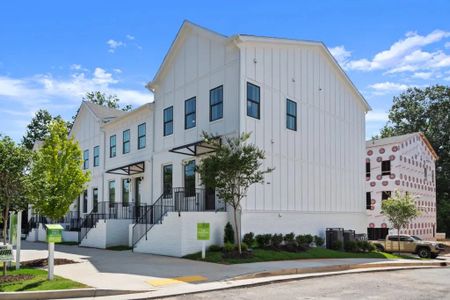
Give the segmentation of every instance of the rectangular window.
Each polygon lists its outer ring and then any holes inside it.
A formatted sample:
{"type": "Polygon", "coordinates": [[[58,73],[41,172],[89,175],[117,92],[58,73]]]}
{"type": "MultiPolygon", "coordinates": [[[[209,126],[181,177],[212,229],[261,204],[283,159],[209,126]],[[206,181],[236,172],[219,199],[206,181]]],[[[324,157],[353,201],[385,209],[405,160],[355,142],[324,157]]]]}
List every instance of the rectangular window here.
{"type": "Polygon", "coordinates": [[[391,161],[389,160],[385,160],[387,161],[382,161],[382,175],[390,175],[391,173],[391,161]]]}
{"type": "Polygon", "coordinates": [[[167,165],[163,166],[163,189],[164,197],[167,198],[171,198],[172,196],[173,176],[173,169],[172,165],[167,165]]]}
{"type": "Polygon", "coordinates": [[[432,183],[434,183],[435,179],[435,174],[433,169],[431,173],[432,179],[432,183]]]}
{"type": "Polygon", "coordinates": [[[113,180],[108,182],[109,196],[109,205],[110,207],[114,207],[115,201],[115,181],[113,180]]]}
{"type": "Polygon", "coordinates": [[[88,199],[88,192],[86,189],[83,193],[83,213],[87,213],[88,199]]]}
{"type": "Polygon", "coordinates": [[[196,97],[193,97],[185,101],[185,129],[189,129],[195,127],[196,125],[196,97]]]}
{"type": "Polygon", "coordinates": [[[93,152],[93,159],[94,167],[95,167],[99,166],[100,160],[100,151],[99,146],[95,146],[93,150],[94,154],[93,152]]]}
{"type": "Polygon", "coordinates": [[[164,132],[164,136],[167,136],[172,134],[173,132],[173,106],[164,109],[163,114],[163,120],[164,132]]]}
{"type": "Polygon", "coordinates": [[[116,155],[116,135],[112,135],[111,137],[110,135],[110,158],[115,157],[116,155]]]}
{"type": "Polygon", "coordinates": [[[195,162],[193,159],[184,165],[184,179],[185,197],[190,197],[195,196],[195,162]]]}
{"type": "Polygon", "coordinates": [[[370,180],[371,174],[371,166],[370,162],[366,162],[366,178],[369,178],[370,180]]]}
{"type": "Polygon", "coordinates": [[[98,211],[98,188],[93,188],[93,210],[91,210],[95,213],[99,212],[98,211]]]}
{"type": "Polygon", "coordinates": [[[210,121],[214,121],[222,118],[223,116],[223,86],[220,86],[210,90],[210,121]]]}
{"type": "Polygon", "coordinates": [[[247,116],[254,117],[252,118],[260,119],[260,87],[257,86],[253,84],[247,82],[247,116]]]}
{"type": "Polygon", "coordinates": [[[89,167],[89,150],[84,150],[83,157],[83,169],[88,169],[89,167]]]}
{"type": "Polygon", "coordinates": [[[382,200],[386,200],[390,198],[391,196],[391,191],[382,191],[382,200]]]}
{"type": "Polygon", "coordinates": [[[424,178],[426,182],[427,179],[427,168],[425,165],[424,170],[424,178]]]}
{"type": "Polygon", "coordinates": [[[125,208],[126,207],[129,205],[130,191],[130,179],[127,178],[122,180],[122,204],[125,208]]]}
{"type": "Polygon", "coordinates": [[[128,129],[124,131],[123,132],[123,154],[129,153],[130,151],[130,130],[128,129]]]}
{"type": "Polygon", "coordinates": [[[297,103],[289,99],[287,99],[286,110],[286,123],[287,129],[293,130],[296,131],[297,129],[297,103]]]}
{"type": "Polygon", "coordinates": [[[371,203],[371,192],[366,192],[366,209],[371,209],[372,204],[371,203]]]}
{"type": "Polygon", "coordinates": [[[138,149],[142,149],[145,148],[146,144],[146,123],[144,123],[139,125],[138,126],[138,149]]]}

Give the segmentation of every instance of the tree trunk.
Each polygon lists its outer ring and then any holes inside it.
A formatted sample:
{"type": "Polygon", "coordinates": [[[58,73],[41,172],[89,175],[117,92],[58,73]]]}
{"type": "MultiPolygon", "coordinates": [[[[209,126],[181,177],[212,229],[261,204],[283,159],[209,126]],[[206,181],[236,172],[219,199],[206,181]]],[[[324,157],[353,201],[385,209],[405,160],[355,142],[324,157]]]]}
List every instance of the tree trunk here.
{"type": "MultiPolygon", "coordinates": [[[[7,199],[5,209],[4,208],[3,224],[3,242],[6,247],[7,241],[7,232],[8,220],[9,206],[9,202],[7,199]]],[[[7,265],[5,261],[3,264],[3,276],[6,276],[7,270],[7,265]]]]}
{"type": "Polygon", "coordinates": [[[233,207],[234,222],[235,226],[236,239],[238,247],[239,254],[242,254],[241,247],[240,233],[237,221],[237,208],[233,207]]]}
{"type": "Polygon", "coordinates": [[[398,232],[397,236],[398,242],[397,240],[398,244],[398,255],[400,255],[400,227],[397,228],[397,234],[398,232]]]}

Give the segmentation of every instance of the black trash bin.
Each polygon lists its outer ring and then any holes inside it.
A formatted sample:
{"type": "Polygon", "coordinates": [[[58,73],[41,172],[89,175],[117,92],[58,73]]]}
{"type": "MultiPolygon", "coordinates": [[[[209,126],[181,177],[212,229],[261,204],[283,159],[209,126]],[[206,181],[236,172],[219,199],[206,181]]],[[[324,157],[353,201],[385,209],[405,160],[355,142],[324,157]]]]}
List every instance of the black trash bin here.
{"type": "Polygon", "coordinates": [[[336,242],[340,242],[340,249],[337,250],[341,250],[343,249],[344,239],[344,229],[342,228],[327,228],[326,231],[326,248],[329,249],[335,248],[334,246],[336,242]]]}

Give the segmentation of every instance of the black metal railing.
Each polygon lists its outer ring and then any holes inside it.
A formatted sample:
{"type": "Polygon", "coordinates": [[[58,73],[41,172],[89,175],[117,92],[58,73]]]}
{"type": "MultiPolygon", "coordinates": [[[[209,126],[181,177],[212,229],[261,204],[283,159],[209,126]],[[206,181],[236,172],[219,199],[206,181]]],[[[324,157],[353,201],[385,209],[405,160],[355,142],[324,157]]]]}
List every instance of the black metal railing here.
{"type": "Polygon", "coordinates": [[[91,229],[94,228],[99,220],[120,219],[127,219],[136,220],[142,216],[143,216],[147,208],[147,205],[136,205],[133,202],[129,203],[112,203],[107,201],[105,202],[99,202],[96,211],[92,211],[87,215],[83,219],[80,226],[79,241],[80,243],[86,236],[91,229]]]}
{"type": "Polygon", "coordinates": [[[23,228],[22,232],[27,235],[31,232],[32,229],[37,229],[39,226],[39,224],[47,224],[47,218],[43,216],[37,215],[32,215],[25,228],[23,228]]]}
{"type": "Polygon", "coordinates": [[[83,222],[83,219],[77,211],[69,211],[65,216],[58,221],[60,223],[64,226],[66,230],[71,231],[80,231],[82,222],[83,222]]]}
{"type": "Polygon", "coordinates": [[[147,237],[147,233],[151,230],[154,225],[162,223],[164,216],[169,212],[193,212],[225,210],[225,207],[222,202],[219,208],[216,208],[216,204],[215,197],[208,200],[206,190],[201,188],[192,189],[188,189],[181,187],[177,188],[173,188],[170,192],[166,192],[162,195],[151,205],[147,207],[145,212],[141,217],[137,219],[133,227],[132,236],[132,246],[134,247],[144,236],[147,237]]]}

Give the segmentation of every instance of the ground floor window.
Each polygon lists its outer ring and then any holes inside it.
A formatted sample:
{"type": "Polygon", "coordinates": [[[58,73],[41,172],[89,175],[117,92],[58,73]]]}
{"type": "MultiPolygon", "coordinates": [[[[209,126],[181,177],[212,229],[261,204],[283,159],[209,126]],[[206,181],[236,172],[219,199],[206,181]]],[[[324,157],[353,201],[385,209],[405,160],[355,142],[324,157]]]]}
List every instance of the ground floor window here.
{"type": "Polygon", "coordinates": [[[164,166],[163,167],[163,193],[165,198],[169,198],[172,197],[173,177],[173,166],[171,165],[166,165],[164,166]]]}
{"type": "Polygon", "coordinates": [[[83,193],[83,213],[87,213],[88,197],[88,192],[86,189],[83,193]]]}
{"type": "Polygon", "coordinates": [[[127,178],[122,180],[122,204],[125,208],[126,207],[129,205],[130,191],[130,179],[127,178]]]}
{"type": "Polygon", "coordinates": [[[114,207],[115,201],[115,181],[113,180],[108,182],[109,194],[109,205],[110,207],[114,207]]]}
{"type": "Polygon", "coordinates": [[[184,180],[185,196],[188,197],[195,196],[195,161],[193,160],[188,162],[184,165],[184,180]]]}
{"type": "Polygon", "coordinates": [[[387,228],[369,228],[367,229],[368,233],[368,239],[370,240],[374,240],[385,239],[388,234],[389,229],[387,228]]]}
{"type": "Polygon", "coordinates": [[[98,211],[98,188],[93,188],[93,210],[91,210],[95,213],[99,212],[98,211]]]}
{"type": "Polygon", "coordinates": [[[366,192],[366,209],[371,209],[372,204],[371,203],[371,192],[366,192]]]}

